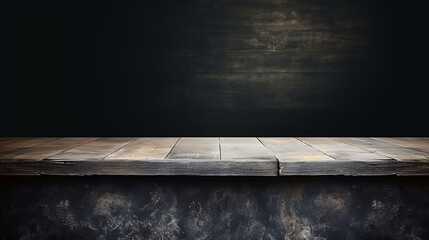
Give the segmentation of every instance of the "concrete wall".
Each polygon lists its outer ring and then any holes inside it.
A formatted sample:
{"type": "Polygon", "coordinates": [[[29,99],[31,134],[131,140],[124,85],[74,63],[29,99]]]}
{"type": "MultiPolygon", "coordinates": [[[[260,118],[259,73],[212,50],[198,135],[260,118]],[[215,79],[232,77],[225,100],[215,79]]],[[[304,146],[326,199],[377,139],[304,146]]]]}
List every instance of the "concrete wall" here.
{"type": "Polygon", "coordinates": [[[252,178],[230,177],[117,177],[102,176],[94,177],[2,177],[0,188],[0,239],[203,239],[429,239],[429,189],[428,178],[376,177],[316,177],[252,178]]]}

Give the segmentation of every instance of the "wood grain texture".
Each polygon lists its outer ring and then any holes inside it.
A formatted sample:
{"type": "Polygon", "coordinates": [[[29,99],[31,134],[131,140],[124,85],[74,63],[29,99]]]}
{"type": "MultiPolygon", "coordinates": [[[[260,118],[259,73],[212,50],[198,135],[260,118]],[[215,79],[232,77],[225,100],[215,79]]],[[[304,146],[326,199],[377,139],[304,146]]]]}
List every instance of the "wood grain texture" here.
{"type": "Polygon", "coordinates": [[[392,144],[416,150],[424,152],[429,153],[429,141],[426,140],[428,139],[410,138],[374,138],[374,139],[392,144]]]}
{"type": "Polygon", "coordinates": [[[221,149],[222,159],[251,159],[274,160],[276,159],[272,152],[267,149],[266,147],[261,144],[257,138],[243,138],[236,137],[232,138],[220,138],[220,143],[221,149]]]}
{"type": "Polygon", "coordinates": [[[174,147],[171,151],[166,158],[169,159],[220,159],[219,138],[181,138],[174,147]]]}
{"type": "Polygon", "coordinates": [[[337,160],[344,161],[374,161],[387,160],[391,160],[391,158],[378,154],[371,152],[361,148],[328,138],[298,138],[302,141],[323,152],[328,155],[337,160]]]}
{"type": "MultiPolygon", "coordinates": [[[[382,155],[387,156],[393,159],[400,161],[429,161],[429,154],[424,152],[414,150],[385,142],[370,138],[335,138],[336,140],[350,144],[367,150],[382,155]]],[[[416,141],[414,139],[409,141],[416,141]]]]}
{"type": "Polygon", "coordinates": [[[0,147],[0,155],[4,155],[10,153],[20,151],[24,149],[28,148],[51,141],[55,140],[57,138],[52,138],[48,137],[38,138],[24,137],[22,138],[11,138],[5,139],[1,142],[0,147]]]}
{"type": "MultiPolygon", "coordinates": [[[[168,175],[172,173],[182,175],[229,175],[252,176],[276,176],[278,173],[276,160],[268,150],[262,146],[256,138],[181,138],[167,157],[168,162],[162,161],[163,165],[158,168],[162,168],[163,173],[168,175]]],[[[155,160],[158,164],[161,161],[155,160]]]]}
{"type": "Polygon", "coordinates": [[[295,169],[304,166],[300,164],[300,162],[309,163],[313,162],[314,164],[312,167],[316,167],[319,165],[315,162],[321,162],[322,166],[326,161],[334,161],[333,158],[317,150],[302,142],[295,138],[259,138],[263,145],[272,151],[275,155],[278,161],[278,170],[280,176],[284,175],[288,175],[290,169],[295,169]]]}
{"type": "Polygon", "coordinates": [[[140,138],[122,148],[108,156],[105,160],[118,160],[120,159],[131,160],[160,159],[164,159],[167,155],[172,149],[174,145],[178,142],[179,138],[140,138]]]}
{"type": "Polygon", "coordinates": [[[319,151],[300,141],[295,138],[259,138],[260,141],[269,149],[273,152],[281,164],[288,162],[300,162],[323,161],[333,161],[333,158],[319,151]]]}
{"type": "Polygon", "coordinates": [[[16,138],[8,137],[0,137],[0,144],[4,144],[14,140],[16,138]]]}
{"type": "Polygon", "coordinates": [[[184,175],[207,176],[277,176],[277,164],[275,161],[269,162],[265,161],[261,166],[260,160],[247,160],[193,159],[183,159],[179,160],[169,159],[161,159],[157,160],[110,160],[106,161],[102,160],[74,161],[56,161],[22,162],[0,163],[0,175],[73,175],[77,176],[92,175],[184,175]]]}
{"type": "Polygon", "coordinates": [[[135,139],[136,138],[98,138],[98,139],[71,149],[59,154],[57,154],[48,158],[49,160],[72,161],[83,161],[93,159],[102,159],[121,148],[135,139]]]}
{"type": "MultiPolygon", "coordinates": [[[[427,166],[417,164],[421,169],[412,170],[414,165],[411,162],[406,164],[375,155],[371,152],[361,152],[361,149],[339,143],[325,139],[314,138],[310,139],[304,138],[321,149],[317,150],[296,138],[260,138],[261,142],[275,153],[279,161],[279,172],[280,176],[290,176],[309,175],[307,176],[328,175],[361,176],[372,175],[414,175],[427,174],[427,166]],[[320,152],[322,148],[326,153],[320,152]],[[328,152],[330,156],[326,155],[328,152]]],[[[365,142],[366,138],[358,138],[365,142]]]]}
{"type": "MultiPolygon", "coordinates": [[[[33,147],[18,151],[8,156],[9,161],[0,161],[0,175],[172,175],[227,176],[259,176],[338,175],[355,176],[378,175],[429,175],[429,162],[427,157],[428,153],[369,138],[232,138],[223,138],[98,138],[94,140],[89,138],[64,138],[39,144],[33,147]],[[56,154],[47,158],[50,154],[56,154]]],[[[38,141],[21,138],[19,139],[0,139],[0,143],[14,144],[12,146],[28,146],[29,142],[34,143],[38,141]]],[[[422,138],[408,138],[409,146],[418,147],[412,142],[425,143],[429,140],[422,138]]]]}
{"type": "Polygon", "coordinates": [[[32,160],[39,161],[74,147],[91,141],[96,138],[62,138],[56,140],[34,146],[35,147],[28,148],[20,151],[14,152],[4,155],[0,157],[1,159],[5,159],[13,161],[14,160],[32,160]]]}
{"type": "Polygon", "coordinates": [[[334,175],[351,176],[384,176],[388,175],[405,176],[425,176],[429,175],[429,164],[421,162],[406,162],[386,160],[372,161],[352,161],[334,160],[336,161],[316,162],[291,162],[287,164],[287,167],[283,168],[280,175],[285,176],[330,176],[334,175]]]}

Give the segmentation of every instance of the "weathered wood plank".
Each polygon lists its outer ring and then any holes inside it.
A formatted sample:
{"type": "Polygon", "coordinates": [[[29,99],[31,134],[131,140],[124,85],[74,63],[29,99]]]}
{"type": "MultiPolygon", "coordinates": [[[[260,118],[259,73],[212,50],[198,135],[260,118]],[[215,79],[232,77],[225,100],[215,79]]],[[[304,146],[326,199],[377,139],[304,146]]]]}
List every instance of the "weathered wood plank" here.
{"type": "Polygon", "coordinates": [[[364,149],[354,146],[338,141],[328,138],[298,138],[302,141],[321,151],[337,160],[346,161],[374,161],[387,160],[392,159],[380,154],[373,153],[364,149]]]}
{"type": "Polygon", "coordinates": [[[420,140],[419,138],[404,138],[400,137],[402,138],[374,138],[374,139],[388,143],[412,149],[424,152],[429,153],[429,142],[424,140],[420,140]]]}
{"type": "Polygon", "coordinates": [[[28,137],[27,138],[23,137],[12,137],[10,138],[1,138],[0,141],[0,152],[6,147],[4,146],[10,145],[10,144],[25,140],[26,139],[32,139],[28,137]]]}
{"type": "Polygon", "coordinates": [[[222,138],[219,143],[219,138],[181,138],[166,159],[167,161],[153,160],[150,164],[160,163],[159,169],[152,172],[165,174],[194,175],[216,175],[220,176],[224,175],[251,176],[276,176],[278,173],[276,158],[255,138],[222,138]]]}
{"type": "Polygon", "coordinates": [[[10,137],[0,137],[0,144],[3,144],[14,140],[16,138],[10,137]]]}
{"type": "Polygon", "coordinates": [[[41,144],[58,139],[56,138],[49,137],[35,138],[36,137],[32,138],[25,137],[23,138],[15,138],[9,139],[5,141],[0,144],[0,155],[4,155],[10,153],[23,150],[24,149],[28,148],[41,144]]]}
{"type": "Polygon", "coordinates": [[[45,143],[29,148],[16,152],[14,152],[1,156],[1,159],[14,160],[33,160],[38,161],[54,155],[67,150],[74,147],[91,141],[96,138],[62,138],[56,140],[45,143]]]}
{"type": "Polygon", "coordinates": [[[335,160],[331,157],[302,142],[295,138],[259,138],[260,141],[269,149],[273,152],[281,164],[285,162],[298,162],[321,161],[331,161],[335,160]]]}
{"type": "MultiPolygon", "coordinates": [[[[0,162],[0,175],[145,175],[185,175],[230,176],[252,176],[333,175],[361,176],[372,175],[429,175],[429,162],[426,157],[428,153],[368,138],[219,138],[182,138],[178,142],[176,138],[100,138],[92,141],[82,138],[64,138],[34,146],[14,153],[13,157],[20,161],[6,161],[0,162]],[[51,154],[56,151],[65,151],[48,158],[48,160],[38,161],[44,156],[51,154]],[[82,143],[81,141],[91,141],[75,147],[71,145],[82,143]],[[164,158],[170,148],[172,152],[164,158]],[[67,151],[66,147],[73,147],[67,151]],[[176,142],[176,147],[171,148],[176,142]]],[[[24,138],[14,141],[0,139],[0,143],[6,143],[20,146],[19,141],[28,142],[28,139],[24,138]]],[[[407,141],[427,143],[427,139],[412,138],[407,141]]]]}
{"type": "Polygon", "coordinates": [[[257,138],[243,138],[235,137],[233,138],[220,138],[221,154],[221,159],[257,159],[274,160],[276,159],[272,152],[267,149],[266,147],[261,144],[257,138]]]}
{"type": "Polygon", "coordinates": [[[302,141],[321,151],[326,152],[338,151],[345,152],[349,151],[354,152],[368,152],[360,148],[347,144],[328,138],[319,137],[309,138],[311,137],[306,137],[304,138],[300,138],[298,139],[302,141]]]}
{"type": "Polygon", "coordinates": [[[370,138],[335,138],[336,140],[350,144],[367,150],[382,155],[387,156],[393,159],[400,161],[429,161],[429,153],[422,152],[392,144],[386,142],[380,141],[370,138]]]}
{"type": "Polygon", "coordinates": [[[122,148],[105,158],[105,159],[110,160],[117,160],[122,159],[133,160],[156,159],[164,159],[167,155],[172,149],[174,145],[178,142],[179,138],[140,138],[122,148]]]}
{"type": "Polygon", "coordinates": [[[334,161],[333,158],[317,150],[302,142],[295,138],[258,138],[264,145],[273,152],[278,160],[279,168],[279,175],[287,175],[291,169],[295,169],[300,166],[300,162],[320,162],[320,164],[309,165],[316,167],[321,164],[323,165],[325,161],[334,161]]]}
{"type": "Polygon", "coordinates": [[[135,139],[136,138],[98,138],[98,139],[82,145],[76,147],[66,151],[62,153],[57,154],[48,158],[50,160],[73,161],[82,161],[92,159],[102,159],[105,157],[121,148],[135,139]]]}
{"type": "Polygon", "coordinates": [[[158,160],[109,160],[65,161],[13,162],[6,164],[0,162],[0,175],[101,175],[185,175],[208,176],[277,176],[277,163],[274,161],[269,162],[265,161],[261,166],[261,160],[256,159],[250,160],[243,160],[197,159],[160,159],[158,160]]]}
{"type": "Polygon", "coordinates": [[[332,175],[355,176],[370,176],[387,175],[410,176],[424,175],[425,176],[429,175],[429,164],[426,162],[406,162],[386,160],[372,161],[349,161],[337,160],[335,161],[313,162],[292,162],[288,163],[287,167],[283,168],[281,174],[283,176],[309,176],[332,175]]]}
{"type": "Polygon", "coordinates": [[[181,138],[174,147],[165,159],[220,159],[219,138],[181,138]]]}

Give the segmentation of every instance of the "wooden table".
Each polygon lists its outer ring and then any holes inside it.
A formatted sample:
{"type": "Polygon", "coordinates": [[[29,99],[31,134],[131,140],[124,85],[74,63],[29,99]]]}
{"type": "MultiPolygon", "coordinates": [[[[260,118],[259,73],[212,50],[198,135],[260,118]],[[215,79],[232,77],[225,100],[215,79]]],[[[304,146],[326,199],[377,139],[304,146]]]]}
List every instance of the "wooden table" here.
{"type": "Polygon", "coordinates": [[[215,137],[181,138],[177,137],[161,138],[60,138],[48,137],[26,138],[0,138],[0,175],[191,175],[214,176],[236,176],[345,175],[359,176],[366,175],[429,175],[429,138],[320,138],[310,137],[298,138],[288,137],[284,138],[250,137],[215,137]]]}

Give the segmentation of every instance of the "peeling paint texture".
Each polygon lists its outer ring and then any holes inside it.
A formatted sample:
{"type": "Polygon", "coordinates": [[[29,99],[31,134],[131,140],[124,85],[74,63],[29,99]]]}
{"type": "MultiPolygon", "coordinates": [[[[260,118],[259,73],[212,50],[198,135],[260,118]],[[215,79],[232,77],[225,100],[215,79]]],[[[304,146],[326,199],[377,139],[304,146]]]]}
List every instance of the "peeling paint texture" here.
{"type": "Polygon", "coordinates": [[[371,178],[357,177],[248,178],[174,177],[118,177],[101,176],[93,177],[1,177],[0,194],[0,239],[118,239],[429,239],[429,180],[424,178],[375,177],[371,178]]]}

